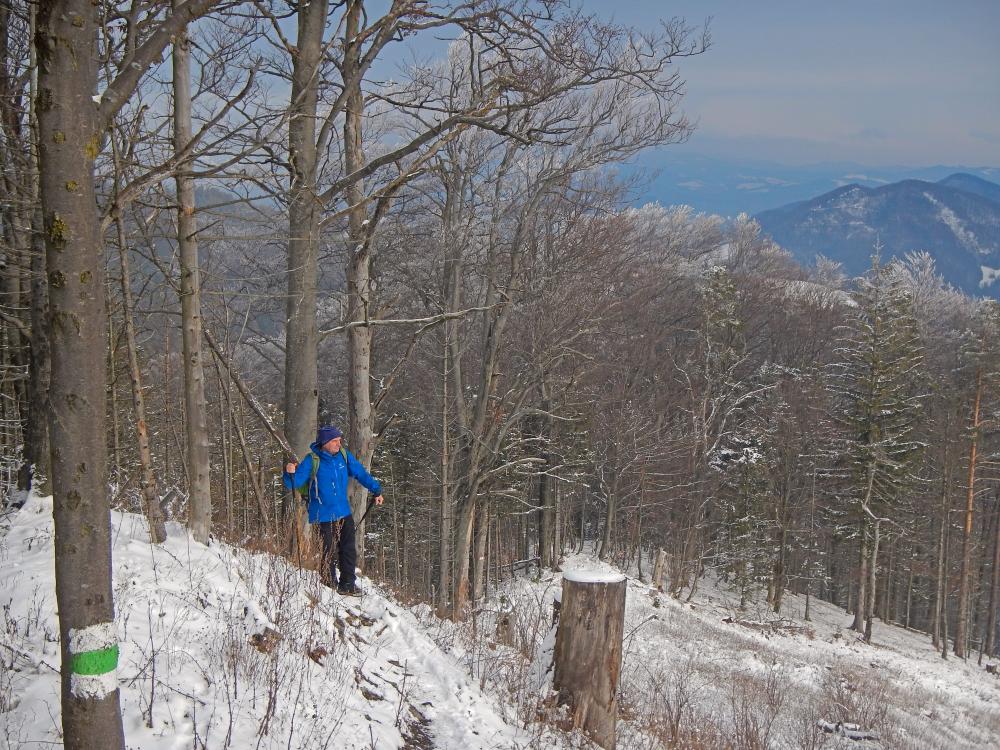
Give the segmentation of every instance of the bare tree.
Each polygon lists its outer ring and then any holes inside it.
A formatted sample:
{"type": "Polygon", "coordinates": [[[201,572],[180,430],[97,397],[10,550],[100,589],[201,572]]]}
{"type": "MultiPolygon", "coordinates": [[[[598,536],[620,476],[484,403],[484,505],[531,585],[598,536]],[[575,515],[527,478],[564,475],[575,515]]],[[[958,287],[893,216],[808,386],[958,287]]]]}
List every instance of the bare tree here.
{"type": "Polygon", "coordinates": [[[124,747],[116,672],[118,655],[113,606],[109,501],[107,488],[104,378],[106,315],[104,301],[104,263],[94,183],[94,162],[101,150],[105,131],[148,67],[157,60],[173,35],[210,7],[210,2],[187,1],[165,20],[143,26],[146,34],[125,59],[118,75],[97,95],[98,27],[94,5],[80,0],[57,0],[40,4],[36,40],[38,51],[38,117],[41,191],[51,298],[49,320],[52,348],[52,375],[50,425],[56,540],[55,547],[57,592],[64,671],[62,683],[63,727],[66,748],[124,747]]]}

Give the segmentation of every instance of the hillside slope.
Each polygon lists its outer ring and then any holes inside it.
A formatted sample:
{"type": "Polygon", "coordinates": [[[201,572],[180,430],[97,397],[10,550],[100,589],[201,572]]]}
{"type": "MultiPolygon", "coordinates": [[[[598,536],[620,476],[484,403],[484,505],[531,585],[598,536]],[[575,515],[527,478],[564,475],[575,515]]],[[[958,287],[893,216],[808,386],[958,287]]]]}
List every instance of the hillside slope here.
{"type": "MultiPolygon", "coordinates": [[[[551,703],[552,602],[562,582],[559,572],[506,581],[463,624],[439,620],[425,604],[407,609],[373,587],[361,600],[344,600],[320,585],[314,572],[296,570],[282,559],[213,542],[208,548],[192,542],[184,529],[173,523],[163,547],[150,546],[143,517],[113,512],[117,624],[123,650],[119,674],[128,747],[149,750],[192,748],[409,748],[537,750],[592,747],[584,738],[557,728],[564,716],[551,703]]],[[[970,661],[942,660],[925,635],[877,622],[872,646],[845,629],[849,618],[842,609],[813,599],[810,623],[803,619],[805,599],[788,593],[780,618],[759,602],[740,612],[727,586],[702,579],[691,602],[665,596],[633,577],[628,580],[619,748],[976,748],[1000,746],[1000,681],[970,661]],[[880,735],[880,742],[852,742],[823,731],[819,722],[851,722],[880,735]]],[[[53,579],[51,499],[35,498],[7,520],[11,527],[0,540],[0,599],[5,619],[0,641],[0,748],[47,748],[59,744],[58,632],[53,579]]],[[[566,559],[563,569],[612,569],[583,554],[566,559]]]]}
{"type": "Polygon", "coordinates": [[[852,183],[815,198],[761,213],[757,217],[765,231],[778,243],[793,253],[800,262],[811,264],[818,253],[843,263],[846,273],[858,276],[866,271],[876,242],[883,244],[883,261],[914,251],[927,250],[946,280],[971,295],[1000,295],[1000,284],[995,283],[1000,263],[1000,204],[990,197],[1000,186],[968,175],[953,175],[938,184],[911,179],[873,189],[852,183]]]}
{"type": "MultiPolygon", "coordinates": [[[[168,523],[169,537],[162,547],[150,546],[144,517],[113,512],[114,589],[121,654],[119,673],[127,745],[145,750],[200,747],[265,748],[513,748],[524,733],[505,721],[496,702],[487,696],[424,634],[411,613],[374,591],[360,599],[343,599],[319,584],[316,573],[299,571],[273,555],[252,553],[213,541],[208,548],[193,542],[182,526],[168,523]]],[[[5,620],[0,678],[0,748],[47,748],[60,743],[58,623],[55,612],[52,499],[35,497],[11,519],[12,526],[0,543],[0,592],[5,620]]]]}

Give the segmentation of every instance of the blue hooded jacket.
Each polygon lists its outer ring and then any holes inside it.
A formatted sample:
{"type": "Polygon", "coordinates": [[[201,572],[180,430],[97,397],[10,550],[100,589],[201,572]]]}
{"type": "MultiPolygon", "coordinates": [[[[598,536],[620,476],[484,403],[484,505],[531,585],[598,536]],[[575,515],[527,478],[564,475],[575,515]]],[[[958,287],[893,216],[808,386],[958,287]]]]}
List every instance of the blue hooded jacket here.
{"type": "Polygon", "coordinates": [[[311,481],[313,456],[319,456],[320,461],[315,482],[309,489],[308,520],[312,524],[339,520],[350,515],[351,511],[347,495],[348,480],[352,477],[372,493],[378,495],[382,495],[381,484],[369,474],[358,460],[345,449],[343,453],[331,454],[321,449],[318,443],[314,442],[310,447],[312,452],[299,464],[293,476],[287,472],[283,472],[283,480],[285,487],[289,489],[305,487],[311,481]]]}

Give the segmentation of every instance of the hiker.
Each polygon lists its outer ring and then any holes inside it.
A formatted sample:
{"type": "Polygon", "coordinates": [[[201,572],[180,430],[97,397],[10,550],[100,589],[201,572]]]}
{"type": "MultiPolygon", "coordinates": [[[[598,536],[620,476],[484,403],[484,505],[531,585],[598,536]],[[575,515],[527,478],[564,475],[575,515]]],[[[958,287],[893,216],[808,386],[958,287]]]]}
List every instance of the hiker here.
{"type": "Polygon", "coordinates": [[[319,427],[316,440],[310,447],[310,454],[300,463],[288,462],[283,477],[286,488],[300,490],[308,487],[308,519],[310,524],[318,524],[323,544],[321,573],[327,583],[341,594],[358,596],[362,593],[356,583],[356,569],[357,557],[355,536],[356,530],[347,494],[348,480],[353,478],[375,495],[374,501],[378,506],[383,503],[381,484],[369,474],[361,463],[342,446],[342,432],[334,426],[319,427]],[[313,462],[319,462],[314,471],[313,462]]]}

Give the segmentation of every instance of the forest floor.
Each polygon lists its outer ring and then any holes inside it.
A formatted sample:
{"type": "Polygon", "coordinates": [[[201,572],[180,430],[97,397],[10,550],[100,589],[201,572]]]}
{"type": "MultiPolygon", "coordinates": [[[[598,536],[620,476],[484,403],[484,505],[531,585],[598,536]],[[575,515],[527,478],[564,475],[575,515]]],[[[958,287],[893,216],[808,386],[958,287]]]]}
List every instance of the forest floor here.
{"type": "MultiPolygon", "coordinates": [[[[165,545],[151,546],[142,516],[112,513],[116,620],[121,646],[119,677],[127,746],[147,750],[191,748],[369,748],[505,748],[587,748],[586,739],[558,728],[565,716],[548,701],[552,645],[551,604],[561,583],[559,573],[506,582],[465,624],[441,620],[425,604],[407,608],[368,581],[362,599],[343,599],[321,585],[315,572],[298,570],[279,557],[212,542],[208,547],[193,543],[183,527],[170,523],[165,545]],[[508,622],[498,639],[498,618],[508,622]]],[[[1000,680],[971,661],[941,660],[926,635],[876,622],[873,645],[866,645],[845,628],[850,619],[843,610],[813,599],[810,622],[803,621],[804,599],[787,594],[780,619],[759,603],[739,612],[733,593],[703,581],[691,603],[673,599],[629,578],[618,746],[620,750],[652,748],[808,748],[831,747],[940,748],[1000,747],[1000,680]],[[849,722],[879,735],[879,740],[854,742],[822,730],[820,722],[849,722]]],[[[22,510],[7,515],[0,539],[0,749],[60,746],[58,623],[55,604],[51,499],[32,497],[22,510]]],[[[586,556],[572,556],[563,568],[608,568],[586,556]]]]}

